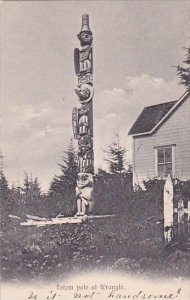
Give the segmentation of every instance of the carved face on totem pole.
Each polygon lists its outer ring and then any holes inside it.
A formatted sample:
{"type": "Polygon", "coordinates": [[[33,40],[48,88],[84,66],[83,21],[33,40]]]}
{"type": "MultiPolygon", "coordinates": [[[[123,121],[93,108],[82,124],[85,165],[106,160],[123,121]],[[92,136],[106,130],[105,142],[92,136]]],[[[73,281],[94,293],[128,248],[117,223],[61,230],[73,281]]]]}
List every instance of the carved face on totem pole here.
{"type": "Polygon", "coordinates": [[[93,197],[93,178],[92,174],[88,173],[78,173],[77,178],[76,196],[77,198],[77,216],[84,216],[84,215],[92,212],[94,204],[93,197]]]}
{"type": "Polygon", "coordinates": [[[93,95],[93,87],[91,85],[87,84],[84,84],[79,87],[80,88],[75,89],[75,91],[79,98],[79,101],[81,104],[89,102],[92,99],[93,95]]]}
{"type": "Polygon", "coordinates": [[[81,136],[79,140],[78,138],[79,153],[80,155],[84,155],[86,151],[92,149],[93,147],[93,141],[91,137],[87,135],[83,135],[85,136],[81,136]]]}
{"type": "Polygon", "coordinates": [[[92,33],[89,26],[89,16],[86,14],[85,13],[82,17],[82,25],[81,30],[79,34],[77,36],[80,41],[80,43],[82,47],[87,45],[91,45],[92,44],[93,36],[92,38],[92,33]]]}
{"type": "Polygon", "coordinates": [[[90,149],[86,151],[84,155],[81,155],[81,153],[78,153],[78,168],[81,172],[88,173],[92,173],[93,175],[94,171],[94,156],[93,149],[90,149]]]}
{"type": "Polygon", "coordinates": [[[93,175],[89,173],[78,173],[77,178],[77,186],[81,189],[82,189],[88,186],[88,187],[92,187],[93,183],[93,175]]]}
{"type": "Polygon", "coordinates": [[[82,135],[88,134],[88,116],[86,115],[84,115],[80,117],[79,122],[79,134],[82,135]]]}
{"type": "Polygon", "coordinates": [[[91,31],[87,30],[85,31],[81,31],[77,36],[80,41],[80,43],[82,47],[87,45],[91,45],[93,40],[92,33],[91,31]]]}
{"type": "Polygon", "coordinates": [[[82,105],[78,110],[79,115],[83,115],[86,114],[86,116],[89,112],[90,108],[88,104],[89,103],[85,104],[82,104],[82,105]]]}

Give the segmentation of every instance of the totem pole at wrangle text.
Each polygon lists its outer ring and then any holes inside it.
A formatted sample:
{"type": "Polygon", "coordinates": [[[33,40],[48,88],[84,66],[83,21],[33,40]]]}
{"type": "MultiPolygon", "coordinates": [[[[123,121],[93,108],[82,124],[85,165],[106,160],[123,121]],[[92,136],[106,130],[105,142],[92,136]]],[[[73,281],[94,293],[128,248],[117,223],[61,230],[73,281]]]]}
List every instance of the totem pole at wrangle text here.
{"type": "Polygon", "coordinates": [[[85,14],[82,17],[82,27],[80,32],[77,36],[80,42],[81,49],[76,48],[74,51],[74,58],[75,72],[78,78],[78,84],[75,90],[80,104],[80,108],[74,108],[72,114],[72,121],[74,136],[74,138],[78,140],[78,169],[76,189],[77,209],[77,216],[80,216],[92,213],[94,203],[93,200],[93,182],[94,164],[93,141],[93,78],[93,64],[92,41],[93,40],[92,33],[89,26],[89,16],[85,14]]]}

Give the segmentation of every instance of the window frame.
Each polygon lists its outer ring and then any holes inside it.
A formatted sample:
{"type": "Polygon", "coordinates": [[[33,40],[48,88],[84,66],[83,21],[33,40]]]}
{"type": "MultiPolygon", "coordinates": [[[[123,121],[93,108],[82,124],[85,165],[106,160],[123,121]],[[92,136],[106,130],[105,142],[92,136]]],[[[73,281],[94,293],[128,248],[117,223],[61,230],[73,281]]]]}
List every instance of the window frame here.
{"type": "Polygon", "coordinates": [[[158,146],[154,147],[155,151],[155,176],[159,178],[166,178],[166,176],[163,177],[159,176],[158,171],[158,166],[161,165],[172,164],[172,170],[171,174],[173,178],[175,175],[175,150],[176,144],[174,144],[170,145],[172,144],[168,145],[158,146]],[[168,162],[158,163],[158,150],[168,149],[166,148],[171,148],[171,152],[172,158],[171,162],[168,162]]]}

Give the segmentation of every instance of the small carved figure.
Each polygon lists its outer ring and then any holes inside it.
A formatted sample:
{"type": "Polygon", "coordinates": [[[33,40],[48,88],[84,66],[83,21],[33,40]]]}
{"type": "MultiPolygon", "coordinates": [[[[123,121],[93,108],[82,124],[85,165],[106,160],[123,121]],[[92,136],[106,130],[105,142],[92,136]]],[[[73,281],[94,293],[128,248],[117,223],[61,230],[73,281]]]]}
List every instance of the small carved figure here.
{"type": "Polygon", "coordinates": [[[78,114],[81,115],[88,114],[90,110],[90,106],[88,102],[87,104],[82,104],[82,105],[78,110],[78,114]]]}
{"type": "Polygon", "coordinates": [[[94,162],[93,164],[94,160],[94,154],[93,149],[88,150],[86,151],[84,159],[85,159],[85,172],[93,173],[94,171],[94,166],[93,168],[94,162]]]}
{"type": "Polygon", "coordinates": [[[80,41],[81,46],[91,45],[92,44],[93,36],[92,38],[92,33],[89,26],[89,16],[86,14],[85,13],[82,17],[82,25],[81,30],[79,34],[77,36],[80,41]]]}
{"type": "Polygon", "coordinates": [[[93,165],[94,160],[93,149],[92,149],[85,151],[85,155],[83,152],[83,154],[79,153],[78,156],[78,170],[82,171],[80,172],[89,173],[94,173],[94,163],[93,165]]]}
{"type": "Polygon", "coordinates": [[[88,150],[92,149],[93,145],[93,141],[91,137],[87,135],[83,135],[85,136],[81,136],[78,140],[79,154],[80,155],[82,155],[83,156],[87,150],[88,150]]]}
{"type": "Polygon", "coordinates": [[[93,87],[91,85],[87,84],[83,84],[80,88],[76,89],[75,90],[75,91],[78,96],[81,103],[85,103],[90,101],[92,99],[93,93],[93,87]]]}
{"type": "Polygon", "coordinates": [[[89,173],[78,173],[77,178],[76,194],[77,204],[77,211],[76,216],[83,216],[92,212],[94,204],[93,197],[93,175],[89,173]]]}
{"type": "Polygon", "coordinates": [[[89,134],[88,133],[88,116],[86,115],[84,115],[80,117],[79,122],[79,135],[89,134]]]}
{"type": "Polygon", "coordinates": [[[77,48],[75,48],[74,53],[74,60],[75,72],[77,76],[84,75],[86,75],[90,73],[92,75],[93,68],[92,55],[92,50],[91,46],[85,46],[87,47],[83,47],[82,50],[80,50],[77,48]]]}
{"type": "Polygon", "coordinates": [[[87,60],[93,61],[92,60],[92,47],[90,46],[86,46],[82,48],[79,52],[79,58],[80,62],[87,60]]]}

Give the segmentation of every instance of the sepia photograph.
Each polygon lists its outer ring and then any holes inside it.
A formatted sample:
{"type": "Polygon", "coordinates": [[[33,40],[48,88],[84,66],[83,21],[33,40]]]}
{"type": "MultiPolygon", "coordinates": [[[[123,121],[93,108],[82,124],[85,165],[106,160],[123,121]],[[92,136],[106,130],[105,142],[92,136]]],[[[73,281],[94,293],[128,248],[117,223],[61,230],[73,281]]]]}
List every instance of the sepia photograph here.
{"type": "Polygon", "coordinates": [[[138,0],[99,0],[85,1],[39,0],[0,1],[1,20],[0,43],[1,47],[0,58],[1,107],[0,160],[0,299],[5,300],[64,300],[87,299],[101,300],[114,299],[144,300],[167,299],[190,300],[190,104],[190,2],[185,0],[164,1],[138,0]]]}

